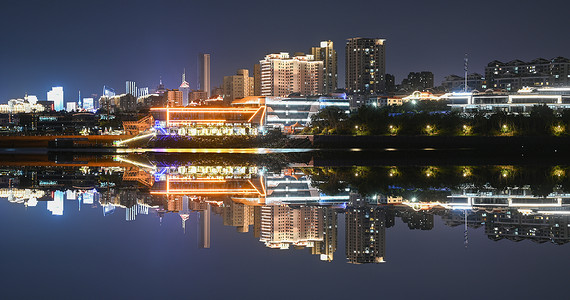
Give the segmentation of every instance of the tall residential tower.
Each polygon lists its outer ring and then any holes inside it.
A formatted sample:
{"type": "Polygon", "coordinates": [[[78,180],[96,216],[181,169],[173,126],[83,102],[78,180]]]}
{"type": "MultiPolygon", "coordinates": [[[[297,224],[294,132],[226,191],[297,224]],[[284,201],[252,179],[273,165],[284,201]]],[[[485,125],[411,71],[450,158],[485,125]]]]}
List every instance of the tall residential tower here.
{"type": "Polygon", "coordinates": [[[311,53],[314,57],[314,59],[323,62],[323,93],[327,94],[334,93],[338,86],[337,54],[333,47],[333,42],[329,40],[327,41],[323,41],[320,43],[320,47],[311,47],[311,53]]]}
{"type": "Polygon", "coordinates": [[[368,95],[380,94],[384,92],[385,86],[385,39],[369,38],[352,38],[347,40],[346,49],[346,77],[345,82],[347,92],[351,94],[368,95]]]}
{"type": "Polygon", "coordinates": [[[323,61],[315,61],[313,55],[297,55],[291,58],[287,52],[266,55],[264,60],[260,60],[261,76],[261,96],[265,96],[286,97],[294,92],[306,96],[322,94],[323,84],[323,61]]]}

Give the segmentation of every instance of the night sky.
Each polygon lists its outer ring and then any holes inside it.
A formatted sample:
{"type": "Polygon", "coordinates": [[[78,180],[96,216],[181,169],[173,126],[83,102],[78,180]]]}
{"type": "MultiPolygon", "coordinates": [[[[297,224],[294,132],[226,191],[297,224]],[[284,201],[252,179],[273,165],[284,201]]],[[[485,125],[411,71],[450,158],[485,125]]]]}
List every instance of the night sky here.
{"type": "Polygon", "coordinates": [[[448,74],[462,74],[464,52],[470,53],[470,72],[483,72],[484,65],[495,59],[507,61],[514,59],[530,60],[539,57],[570,56],[568,1],[483,0],[479,1],[436,1],[414,0],[392,1],[331,0],[327,1],[140,1],[45,1],[3,0],[0,12],[0,104],[12,98],[21,98],[27,92],[43,100],[52,85],[64,86],[66,101],[76,101],[79,88],[84,98],[95,93],[100,95],[103,84],[113,87],[119,93],[124,92],[126,80],[135,80],[139,87],[155,88],[161,76],[167,88],[178,88],[184,67],[192,89],[196,87],[196,55],[201,52],[211,53],[212,86],[220,85],[224,75],[233,75],[238,68],[249,68],[270,52],[306,52],[322,40],[332,40],[339,55],[339,86],[344,87],[344,48],[346,39],[354,36],[387,38],[387,72],[395,74],[397,83],[411,71],[433,71],[437,84],[448,74]]]}

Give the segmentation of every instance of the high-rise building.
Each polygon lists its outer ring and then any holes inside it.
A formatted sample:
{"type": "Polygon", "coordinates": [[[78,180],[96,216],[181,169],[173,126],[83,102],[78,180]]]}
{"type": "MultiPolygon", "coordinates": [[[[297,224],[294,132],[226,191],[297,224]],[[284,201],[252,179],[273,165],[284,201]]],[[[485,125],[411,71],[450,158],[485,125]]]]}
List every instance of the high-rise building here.
{"type": "Polygon", "coordinates": [[[83,98],[83,109],[84,109],[89,111],[94,110],[94,98],[83,98]]]}
{"type": "Polygon", "coordinates": [[[65,109],[64,104],[64,94],[63,87],[52,87],[52,89],[51,90],[47,92],[47,99],[48,101],[52,101],[54,104],[54,110],[56,111],[60,111],[65,109]]]}
{"type": "Polygon", "coordinates": [[[337,54],[333,47],[333,42],[329,40],[327,41],[323,41],[320,43],[320,47],[312,47],[311,52],[315,60],[323,61],[323,93],[328,94],[334,93],[338,86],[337,54]]]}
{"type": "Polygon", "coordinates": [[[323,241],[316,242],[314,249],[314,254],[320,254],[320,259],[324,261],[332,261],[334,257],[334,253],[337,248],[338,224],[338,215],[334,208],[328,207],[320,207],[321,213],[319,214],[320,218],[319,222],[323,237],[323,241]]]}
{"type": "Polygon", "coordinates": [[[144,87],[142,88],[138,88],[137,95],[137,97],[143,97],[149,95],[149,89],[148,87],[144,87]]]}
{"type": "Polygon", "coordinates": [[[166,102],[168,107],[178,107],[183,106],[183,92],[176,89],[172,89],[174,90],[167,90],[165,94],[166,98],[166,102]]]}
{"type": "Polygon", "coordinates": [[[179,89],[182,93],[182,106],[186,106],[190,103],[188,103],[190,88],[189,84],[186,80],[186,74],[184,69],[184,72],[182,76],[182,82],[179,88],[179,89]]]}
{"type": "Polygon", "coordinates": [[[210,54],[201,53],[198,57],[198,84],[197,89],[206,92],[208,99],[211,95],[210,84],[210,54]]]}
{"type": "Polygon", "coordinates": [[[126,81],[126,88],[125,93],[128,94],[132,95],[132,96],[136,97],[138,96],[138,92],[136,84],[136,82],[132,81],[126,81]]]}
{"type": "Polygon", "coordinates": [[[232,102],[231,101],[249,96],[253,96],[254,84],[254,78],[249,76],[249,71],[246,69],[237,70],[237,75],[229,76],[224,76],[223,85],[224,101],[232,102]]]}
{"type": "Polygon", "coordinates": [[[210,248],[210,224],[211,208],[210,204],[207,204],[207,206],[205,210],[201,210],[199,213],[199,219],[200,221],[199,226],[199,232],[198,247],[201,248],[210,248]]]}
{"type": "Polygon", "coordinates": [[[156,89],[156,93],[160,95],[164,94],[166,91],[164,84],[163,85],[162,79],[160,79],[159,84],[156,89]]]}
{"type": "Polygon", "coordinates": [[[235,226],[238,232],[249,232],[249,225],[254,225],[254,212],[253,207],[242,203],[233,202],[232,200],[228,200],[224,202],[223,218],[223,222],[225,226],[235,226]]]}
{"type": "Polygon", "coordinates": [[[268,96],[285,97],[291,94],[298,93],[305,96],[322,94],[323,82],[323,61],[315,61],[313,55],[298,55],[291,58],[287,52],[282,52],[277,54],[270,54],[265,56],[265,59],[260,61],[261,73],[261,96],[268,96]]]}
{"type": "Polygon", "coordinates": [[[346,256],[350,263],[358,264],[367,263],[380,263],[385,261],[385,211],[379,208],[363,206],[365,207],[356,207],[348,208],[345,214],[346,238],[346,256]]]}
{"type": "Polygon", "coordinates": [[[254,64],[253,72],[254,82],[254,96],[261,96],[261,69],[260,64],[254,64]]]}
{"type": "Polygon", "coordinates": [[[318,207],[306,206],[295,208],[283,205],[273,205],[271,206],[263,206],[261,209],[261,234],[260,241],[265,243],[267,247],[273,248],[288,249],[290,245],[302,247],[315,247],[315,243],[319,242],[323,242],[323,233],[320,229],[322,220],[322,212],[318,207]]]}
{"type": "Polygon", "coordinates": [[[116,94],[114,89],[110,87],[104,85],[103,90],[103,92],[102,96],[110,98],[110,97],[114,97],[116,94]]]}
{"type": "Polygon", "coordinates": [[[351,94],[369,95],[382,94],[385,90],[385,39],[369,38],[352,38],[347,40],[346,49],[346,76],[345,83],[347,92],[351,94]]]}
{"type": "Polygon", "coordinates": [[[195,104],[203,100],[209,99],[208,98],[206,92],[199,90],[192,90],[189,94],[189,102],[195,104]]]}

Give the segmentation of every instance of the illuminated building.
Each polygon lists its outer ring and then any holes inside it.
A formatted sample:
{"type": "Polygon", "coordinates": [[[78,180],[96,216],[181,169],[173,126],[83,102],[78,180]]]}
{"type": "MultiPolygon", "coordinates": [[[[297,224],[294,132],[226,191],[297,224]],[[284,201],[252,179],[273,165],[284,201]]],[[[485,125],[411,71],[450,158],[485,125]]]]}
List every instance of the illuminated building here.
{"type": "Polygon", "coordinates": [[[285,97],[293,93],[298,93],[302,95],[318,95],[323,93],[323,61],[315,61],[313,55],[297,55],[291,58],[287,52],[282,52],[277,54],[270,54],[265,56],[264,60],[260,60],[261,76],[261,96],[268,96],[285,97]]]}
{"type": "Polygon", "coordinates": [[[291,126],[297,123],[303,127],[307,126],[311,120],[312,116],[319,112],[319,110],[328,107],[337,107],[348,113],[350,112],[350,103],[343,93],[339,96],[305,97],[248,97],[236,100],[232,102],[232,106],[237,107],[252,107],[267,106],[266,126],[270,128],[278,128],[283,130],[287,126],[291,126]]]}
{"type": "Polygon", "coordinates": [[[230,200],[224,201],[223,220],[223,224],[226,226],[231,226],[236,227],[238,232],[249,232],[249,225],[254,225],[254,213],[253,206],[247,205],[243,203],[237,203],[230,200]]]}
{"type": "Polygon", "coordinates": [[[137,98],[130,94],[122,94],[117,96],[109,97],[111,98],[102,96],[99,100],[100,104],[100,108],[104,108],[110,113],[122,111],[120,112],[133,112],[137,111],[137,98]]]}
{"type": "MultiPolygon", "coordinates": [[[[465,90],[465,81],[464,77],[459,76],[455,75],[450,75],[445,77],[442,83],[442,86],[446,91],[451,92],[455,91],[460,92],[465,90]]],[[[486,89],[487,85],[484,77],[480,74],[476,73],[472,73],[467,76],[467,81],[468,91],[476,90],[481,91],[486,89]]]]}
{"type": "Polygon", "coordinates": [[[70,102],[66,103],[66,111],[68,112],[72,112],[77,110],[77,103],[75,102],[70,102]]]}
{"type": "Polygon", "coordinates": [[[0,113],[23,113],[42,112],[46,110],[44,106],[39,101],[35,101],[35,103],[27,102],[30,100],[22,99],[10,99],[7,104],[0,104],[0,113]]]}
{"type": "Polygon", "coordinates": [[[570,108],[570,88],[566,87],[552,88],[525,88],[513,93],[501,92],[490,90],[484,92],[452,93],[443,94],[439,99],[447,101],[449,106],[454,110],[460,110],[466,112],[489,111],[496,111],[519,112],[523,113],[528,112],[536,105],[545,105],[554,110],[570,108]]]}
{"type": "Polygon", "coordinates": [[[107,86],[103,86],[103,91],[102,96],[110,98],[110,97],[114,97],[116,95],[115,90],[107,86]]]}
{"type": "Polygon", "coordinates": [[[165,93],[166,101],[168,107],[179,107],[183,106],[183,92],[179,90],[175,89],[171,90],[167,90],[165,93]]]}
{"type": "Polygon", "coordinates": [[[151,108],[152,113],[162,126],[169,129],[172,134],[193,136],[200,135],[257,135],[260,129],[265,123],[266,106],[262,106],[254,108],[248,107],[239,108],[229,107],[203,107],[158,108],[151,108]]]}
{"type": "Polygon", "coordinates": [[[320,215],[320,230],[322,231],[323,241],[317,241],[313,250],[313,254],[319,254],[322,261],[332,261],[334,257],[334,253],[337,248],[338,224],[338,215],[334,208],[328,207],[323,207],[319,208],[322,212],[320,215]]]}
{"type": "Polygon", "coordinates": [[[209,98],[211,94],[210,85],[210,54],[201,53],[198,57],[198,84],[197,89],[202,91],[206,93],[206,98],[209,98]]]}
{"type": "Polygon", "coordinates": [[[211,213],[211,208],[210,204],[207,204],[207,206],[205,210],[201,210],[199,213],[199,230],[198,247],[201,248],[210,248],[210,227],[211,219],[210,221],[211,213]]]}
{"type": "Polygon", "coordinates": [[[365,207],[356,207],[348,208],[345,213],[346,239],[346,256],[349,263],[359,264],[366,263],[381,263],[385,261],[385,211],[379,208],[363,206],[365,207]]]}
{"type": "Polygon", "coordinates": [[[530,240],[537,243],[542,243],[549,242],[560,245],[570,242],[570,217],[567,215],[539,215],[525,214],[515,211],[508,211],[506,212],[495,212],[489,213],[481,212],[477,213],[482,215],[485,226],[485,233],[489,239],[496,241],[506,239],[517,242],[524,240],[530,240]]]}
{"type": "Polygon", "coordinates": [[[538,58],[529,62],[525,62],[520,60],[515,60],[505,63],[496,60],[489,63],[485,69],[485,78],[488,83],[487,88],[502,89],[509,91],[515,91],[524,87],[570,86],[570,59],[562,57],[557,57],[549,60],[538,58]]]}
{"type": "MultiPolygon", "coordinates": [[[[174,199],[178,197],[185,196],[232,197],[233,200],[241,199],[245,201],[250,199],[255,203],[263,203],[266,195],[265,185],[262,177],[258,177],[258,171],[256,167],[229,166],[180,166],[176,172],[166,174],[162,180],[156,182],[152,187],[150,194],[166,196],[170,199],[174,199]]],[[[172,211],[180,211],[181,204],[174,204],[172,211]]]]}
{"type": "Polygon", "coordinates": [[[253,71],[254,83],[254,90],[253,95],[256,96],[261,96],[261,67],[259,63],[255,64],[254,65],[253,71]]]}
{"type": "Polygon", "coordinates": [[[434,76],[432,72],[426,71],[421,72],[410,72],[407,77],[403,80],[401,85],[403,90],[410,91],[425,91],[434,87],[434,76]]]}
{"type": "Polygon", "coordinates": [[[164,94],[166,91],[164,84],[163,85],[162,79],[160,79],[159,84],[156,89],[156,93],[160,95],[164,94]]]}
{"type": "Polygon", "coordinates": [[[139,96],[138,95],[138,92],[136,84],[136,82],[132,81],[126,81],[126,85],[125,92],[127,94],[129,94],[135,97],[139,96]]]}
{"type": "Polygon", "coordinates": [[[94,99],[92,98],[83,98],[83,108],[86,110],[90,111],[94,110],[94,99]]]}
{"type": "Polygon", "coordinates": [[[208,99],[207,93],[205,91],[197,90],[192,90],[189,94],[189,100],[190,104],[197,104],[202,101],[208,99]]]}
{"type": "Polygon", "coordinates": [[[58,190],[53,192],[53,200],[47,202],[47,210],[51,212],[53,216],[54,215],[63,215],[64,211],[64,192],[58,190]]]}
{"type": "Polygon", "coordinates": [[[346,73],[345,86],[349,94],[359,94],[370,95],[381,94],[384,92],[385,84],[385,39],[367,38],[352,38],[347,40],[346,48],[346,69],[346,73]]]}
{"type": "Polygon", "coordinates": [[[182,82],[179,88],[179,90],[182,94],[182,97],[181,106],[188,106],[189,102],[189,96],[190,88],[189,84],[186,80],[186,74],[184,69],[184,72],[182,76],[182,82]]]}
{"type": "Polygon", "coordinates": [[[47,94],[47,99],[48,101],[52,101],[54,104],[54,110],[56,111],[60,111],[65,109],[64,106],[64,94],[63,87],[52,87],[52,88],[47,94]]]}
{"type": "Polygon", "coordinates": [[[249,96],[254,96],[254,78],[249,76],[249,71],[246,69],[237,70],[237,75],[229,76],[224,76],[223,83],[223,87],[224,101],[231,101],[249,96]]]}
{"type": "Polygon", "coordinates": [[[137,97],[143,97],[149,95],[149,89],[148,87],[144,87],[142,88],[138,88],[137,93],[137,97]]]}
{"type": "Polygon", "coordinates": [[[328,40],[329,41],[321,41],[320,47],[311,47],[311,53],[314,57],[315,60],[323,61],[323,87],[322,92],[325,94],[330,94],[335,92],[338,86],[337,52],[334,50],[332,41],[328,40]]]}
{"type": "Polygon", "coordinates": [[[260,241],[265,243],[266,246],[270,248],[289,249],[290,245],[298,247],[307,247],[311,248],[315,246],[315,242],[319,241],[323,241],[323,234],[320,230],[319,218],[319,214],[322,213],[318,207],[306,206],[295,208],[283,205],[274,205],[270,206],[263,206],[261,209],[261,234],[260,241]]]}

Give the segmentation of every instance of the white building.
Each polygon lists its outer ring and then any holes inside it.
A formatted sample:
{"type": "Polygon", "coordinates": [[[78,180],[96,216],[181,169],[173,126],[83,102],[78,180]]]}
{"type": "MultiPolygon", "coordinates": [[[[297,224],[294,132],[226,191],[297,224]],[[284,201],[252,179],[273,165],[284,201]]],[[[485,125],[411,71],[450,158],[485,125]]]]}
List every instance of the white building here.
{"type": "Polygon", "coordinates": [[[461,110],[465,112],[478,111],[500,111],[524,113],[529,112],[534,106],[541,105],[545,105],[553,109],[570,109],[570,87],[562,87],[560,88],[523,88],[514,93],[489,90],[484,92],[450,93],[442,95],[439,99],[448,101],[448,105],[455,110],[461,110]]]}
{"type": "Polygon", "coordinates": [[[249,76],[249,72],[246,68],[237,70],[237,75],[229,76],[224,76],[223,82],[224,98],[227,101],[231,101],[249,96],[254,96],[254,78],[249,76]]]}
{"type": "Polygon", "coordinates": [[[65,109],[64,104],[64,94],[63,87],[52,87],[52,89],[51,90],[47,92],[47,99],[48,101],[52,101],[54,104],[54,110],[56,111],[60,111],[65,109]]]}
{"type": "Polygon", "coordinates": [[[136,84],[136,82],[132,81],[126,81],[126,86],[125,93],[128,94],[133,95],[131,96],[137,97],[138,95],[138,90],[136,84]]]}
{"type": "Polygon", "coordinates": [[[287,52],[283,52],[276,54],[265,55],[265,59],[260,60],[261,76],[261,96],[268,96],[285,97],[293,93],[298,93],[303,96],[318,95],[323,93],[323,61],[315,61],[313,55],[298,55],[291,58],[287,52]]]}
{"type": "Polygon", "coordinates": [[[247,97],[233,101],[232,106],[237,107],[244,106],[249,107],[266,106],[267,110],[265,117],[265,123],[268,128],[278,128],[283,130],[285,126],[290,126],[297,123],[302,127],[306,127],[310,122],[312,116],[316,114],[322,109],[328,107],[338,107],[346,113],[350,114],[350,101],[343,93],[338,96],[334,97],[323,96],[307,97],[247,97]]]}
{"type": "Polygon", "coordinates": [[[68,112],[72,112],[77,110],[77,103],[75,102],[68,102],[66,105],[66,111],[68,112]]]}
{"type": "Polygon", "coordinates": [[[83,108],[86,110],[90,111],[94,110],[94,99],[92,98],[83,98],[83,108]]]}

